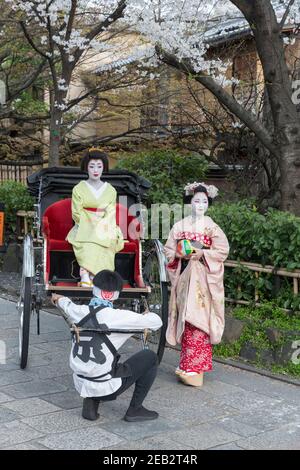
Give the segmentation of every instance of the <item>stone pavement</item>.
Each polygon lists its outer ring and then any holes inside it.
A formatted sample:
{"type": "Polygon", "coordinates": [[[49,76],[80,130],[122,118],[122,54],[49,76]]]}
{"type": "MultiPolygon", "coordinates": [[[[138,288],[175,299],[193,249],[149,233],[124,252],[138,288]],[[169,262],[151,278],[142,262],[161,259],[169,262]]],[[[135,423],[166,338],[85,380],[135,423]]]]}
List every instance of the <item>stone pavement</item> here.
{"type": "MultiPolygon", "coordinates": [[[[218,363],[214,363],[214,371],[205,375],[205,384],[200,390],[179,384],[173,372],[178,360],[178,352],[167,348],[155,383],[145,402],[146,406],[159,412],[159,420],[138,424],[124,422],[122,418],[127,408],[132,391],[131,388],[116,401],[103,404],[100,409],[100,419],[94,423],[81,418],[81,399],[74,389],[68,362],[70,339],[68,330],[62,318],[46,313],[41,314],[41,335],[37,337],[35,319],[32,319],[29,364],[26,370],[20,370],[18,363],[18,319],[14,303],[0,298],[0,449],[145,449],[162,450],[213,449],[300,449],[300,388],[262,376],[218,363]],[[6,363],[1,365],[1,350],[6,346],[6,363]]],[[[122,350],[124,357],[141,347],[137,341],[131,340],[122,350]]]]}

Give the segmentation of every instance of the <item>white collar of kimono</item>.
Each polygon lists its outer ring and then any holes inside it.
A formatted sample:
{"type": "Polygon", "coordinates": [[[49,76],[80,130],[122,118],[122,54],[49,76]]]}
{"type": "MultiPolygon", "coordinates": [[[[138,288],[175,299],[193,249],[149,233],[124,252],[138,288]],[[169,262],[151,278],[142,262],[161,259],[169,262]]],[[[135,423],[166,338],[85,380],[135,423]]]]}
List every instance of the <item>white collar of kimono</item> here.
{"type": "Polygon", "coordinates": [[[95,197],[99,197],[100,195],[104,190],[107,184],[107,182],[104,182],[100,188],[98,189],[97,189],[90,184],[87,180],[84,180],[88,187],[94,194],[95,195],[97,196],[95,197]]]}
{"type": "Polygon", "coordinates": [[[109,301],[111,302],[118,299],[119,295],[119,292],[117,291],[112,292],[108,293],[107,291],[104,291],[99,288],[95,286],[93,286],[93,295],[98,298],[102,300],[109,301]]]}

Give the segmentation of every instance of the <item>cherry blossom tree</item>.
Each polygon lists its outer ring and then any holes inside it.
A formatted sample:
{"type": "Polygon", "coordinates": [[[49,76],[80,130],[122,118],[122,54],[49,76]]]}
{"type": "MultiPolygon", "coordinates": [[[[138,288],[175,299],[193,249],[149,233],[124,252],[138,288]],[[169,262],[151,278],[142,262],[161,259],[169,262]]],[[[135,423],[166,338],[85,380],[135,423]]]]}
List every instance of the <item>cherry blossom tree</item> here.
{"type": "Polygon", "coordinates": [[[27,41],[40,56],[48,61],[53,81],[53,96],[51,101],[50,146],[50,160],[52,164],[58,164],[63,114],[72,106],[67,97],[69,85],[76,66],[93,50],[115,57],[107,66],[111,71],[120,66],[126,67],[126,58],[121,58],[118,50],[122,43],[111,43],[109,39],[115,37],[122,28],[128,28],[144,37],[148,47],[137,51],[134,61],[152,60],[154,50],[158,59],[157,64],[163,63],[175,68],[204,86],[244,125],[253,133],[264,148],[278,162],[280,181],[279,191],[280,207],[300,215],[300,124],[294,97],[295,93],[285,54],[283,28],[287,22],[291,24],[295,36],[299,33],[300,17],[300,0],[89,0],[6,0],[15,13],[27,41]],[[224,18],[242,20],[242,28],[248,28],[253,36],[262,66],[270,118],[267,125],[255,111],[248,108],[227,90],[231,82],[226,77],[227,63],[211,54],[209,38],[212,30],[218,35],[218,22],[224,18]]]}
{"type": "Polygon", "coordinates": [[[300,216],[300,122],[295,99],[295,93],[285,54],[283,27],[288,22],[291,26],[295,37],[299,35],[300,15],[300,0],[254,0],[190,1],[178,0],[163,2],[159,0],[145,0],[141,21],[135,18],[141,33],[147,35],[156,46],[156,50],[160,60],[197,81],[210,91],[239,121],[250,129],[262,145],[278,163],[280,182],[278,189],[278,198],[282,209],[292,211],[300,216]],[[266,97],[270,114],[268,127],[254,111],[248,109],[228,91],[228,81],[225,75],[227,64],[210,55],[209,32],[222,33],[218,27],[219,19],[234,18],[245,21],[241,28],[248,28],[253,36],[263,69],[266,97]]]}
{"type": "MultiPolygon", "coordinates": [[[[32,51],[31,47],[24,43],[24,37],[16,27],[15,21],[10,18],[8,6],[2,5],[2,12],[0,30],[0,79],[3,87],[4,99],[1,103],[0,114],[0,122],[9,118],[13,119],[17,117],[17,113],[14,108],[15,100],[19,100],[20,96],[33,86],[46,68],[46,61],[38,56],[32,51]]],[[[0,132],[3,133],[3,127],[0,132]]]]}
{"type": "MultiPolygon", "coordinates": [[[[87,91],[72,99],[68,97],[72,77],[81,63],[90,59],[92,54],[96,54],[115,57],[114,61],[110,60],[103,65],[102,70],[105,80],[111,69],[121,68],[126,62],[116,54],[120,48],[110,44],[110,40],[117,34],[114,25],[123,16],[126,5],[126,0],[102,0],[96,1],[88,0],[5,0],[11,9],[12,15],[16,18],[26,40],[34,52],[47,62],[50,73],[49,89],[50,93],[50,126],[49,165],[54,166],[59,164],[59,156],[60,148],[66,129],[64,125],[64,115],[78,108],[82,101],[94,96],[92,109],[84,113],[83,119],[96,108],[98,103],[97,91],[107,89],[102,82],[102,86],[87,91]]],[[[69,128],[74,128],[79,120],[75,120],[69,128]]]]}

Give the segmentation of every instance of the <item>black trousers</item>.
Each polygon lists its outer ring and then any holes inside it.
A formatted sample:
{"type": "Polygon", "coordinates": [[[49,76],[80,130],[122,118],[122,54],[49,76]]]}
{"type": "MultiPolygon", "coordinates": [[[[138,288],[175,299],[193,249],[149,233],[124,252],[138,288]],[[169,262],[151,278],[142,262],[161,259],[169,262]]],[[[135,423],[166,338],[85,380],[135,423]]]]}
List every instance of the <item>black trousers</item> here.
{"type": "Polygon", "coordinates": [[[129,364],[132,374],[130,377],[122,378],[122,386],[115,392],[113,394],[101,397],[97,397],[101,402],[114,400],[132,385],[135,383],[135,386],[132,398],[129,406],[137,409],[141,406],[151,387],[157,375],[158,361],[157,355],[152,350],[143,350],[131,356],[124,364],[129,364]]]}

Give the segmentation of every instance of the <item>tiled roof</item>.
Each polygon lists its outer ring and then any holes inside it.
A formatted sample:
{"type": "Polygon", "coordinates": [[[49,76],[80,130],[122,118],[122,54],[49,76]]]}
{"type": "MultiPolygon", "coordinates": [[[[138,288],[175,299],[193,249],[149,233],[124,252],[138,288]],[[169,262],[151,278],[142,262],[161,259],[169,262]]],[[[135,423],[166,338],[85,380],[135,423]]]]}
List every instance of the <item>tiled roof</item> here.
{"type": "Polygon", "coordinates": [[[240,37],[241,35],[248,34],[252,33],[250,27],[248,23],[244,17],[239,18],[229,19],[224,21],[220,21],[218,24],[207,30],[205,34],[205,39],[207,42],[212,44],[221,41],[228,40],[237,36],[240,37]]]}
{"type": "MultiPolygon", "coordinates": [[[[205,39],[209,44],[213,45],[244,36],[252,35],[253,34],[249,25],[246,19],[238,12],[236,17],[232,18],[228,18],[223,20],[218,20],[212,21],[212,26],[206,31],[205,35],[205,39]]],[[[280,20],[285,12],[287,0],[274,0],[273,3],[274,8],[277,14],[278,19],[280,20]]],[[[288,27],[289,20],[288,18],[286,25],[288,27]]]]}

